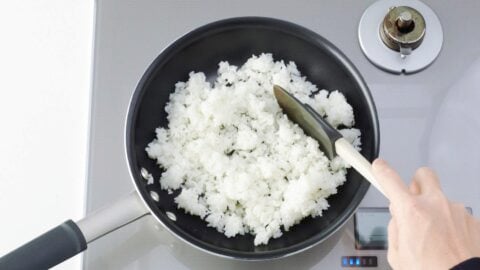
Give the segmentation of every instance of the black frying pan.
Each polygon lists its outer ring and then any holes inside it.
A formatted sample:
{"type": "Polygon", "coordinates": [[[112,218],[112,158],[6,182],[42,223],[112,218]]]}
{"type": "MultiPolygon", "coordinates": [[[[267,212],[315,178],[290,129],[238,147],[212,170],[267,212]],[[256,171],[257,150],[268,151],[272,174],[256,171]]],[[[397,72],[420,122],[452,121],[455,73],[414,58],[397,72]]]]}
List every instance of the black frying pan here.
{"type": "Polygon", "coordinates": [[[297,253],[324,241],[344,224],[354,212],[367,191],[369,184],[355,171],[349,170],[346,183],[340,187],[338,193],[328,198],[330,207],[321,217],[307,218],[277,239],[271,239],[267,245],[254,246],[251,234],[229,238],[209,227],[198,217],[187,214],[181,209],[177,209],[173,199],[178,193],[169,194],[160,188],[158,180],[149,185],[145,178],[147,170],[157,180],[162,172],[154,160],[148,158],[144,148],[155,138],[154,129],[159,126],[168,127],[164,108],[177,81],[187,81],[190,71],[204,71],[210,81],[215,80],[218,62],[226,60],[232,64],[241,65],[253,54],[272,52],[276,60],[295,61],[301,73],[320,88],[341,91],[353,107],[356,121],[355,127],[362,131],[362,154],[370,161],[377,157],[379,149],[379,134],[378,121],[374,104],[368,89],[360,74],[346,57],[328,41],[312,31],[292,23],[269,18],[243,17],[214,22],[190,32],[173,43],[160,54],[145,72],[131,100],[126,125],[126,150],[131,174],[137,190],[125,199],[76,223],[68,221],[0,259],[0,269],[39,269],[52,266],[84,250],[87,243],[146,214],[151,214],[170,231],[181,239],[200,249],[217,255],[239,259],[254,260],[272,259],[297,253]]]}

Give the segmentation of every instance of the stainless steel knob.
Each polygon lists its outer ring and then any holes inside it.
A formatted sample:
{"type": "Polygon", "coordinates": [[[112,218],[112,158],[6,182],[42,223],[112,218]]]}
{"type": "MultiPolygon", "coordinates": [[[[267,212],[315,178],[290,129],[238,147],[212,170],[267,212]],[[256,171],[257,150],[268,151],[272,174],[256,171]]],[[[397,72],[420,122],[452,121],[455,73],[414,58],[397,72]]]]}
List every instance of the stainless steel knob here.
{"type": "Polygon", "coordinates": [[[397,7],[391,7],[389,11],[386,15],[380,27],[380,35],[383,43],[391,49],[399,52],[403,55],[408,55],[421,44],[424,38],[426,30],[426,26],[425,21],[421,13],[415,9],[407,6],[399,6],[397,7]]]}

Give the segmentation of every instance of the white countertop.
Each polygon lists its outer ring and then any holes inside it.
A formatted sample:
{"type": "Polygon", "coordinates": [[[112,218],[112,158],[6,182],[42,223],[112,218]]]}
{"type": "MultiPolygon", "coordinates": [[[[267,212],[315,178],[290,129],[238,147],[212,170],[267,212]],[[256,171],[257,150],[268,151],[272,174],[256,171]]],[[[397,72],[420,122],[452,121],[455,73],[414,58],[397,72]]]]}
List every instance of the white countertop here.
{"type": "MultiPolygon", "coordinates": [[[[84,214],[89,109],[94,6],[93,0],[51,1],[4,1],[0,10],[0,75],[0,125],[0,211],[1,215],[0,236],[0,256],[53,227],[69,219],[78,220],[84,214]]],[[[59,265],[56,269],[80,269],[80,256],[59,265]]]]}

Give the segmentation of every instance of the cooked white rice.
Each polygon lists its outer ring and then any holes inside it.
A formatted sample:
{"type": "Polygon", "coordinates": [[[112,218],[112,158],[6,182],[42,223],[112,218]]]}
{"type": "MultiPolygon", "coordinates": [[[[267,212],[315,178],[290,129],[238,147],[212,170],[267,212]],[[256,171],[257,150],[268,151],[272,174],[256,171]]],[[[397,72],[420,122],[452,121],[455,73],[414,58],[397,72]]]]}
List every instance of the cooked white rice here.
{"type": "Polygon", "coordinates": [[[146,148],[149,157],[156,160],[165,171],[160,178],[161,187],[170,191],[182,189],[175,202],[188,213],[199,216],[210,225],[228,237],[248,233],[255,235],[254,245],[267,244],[270,238],[279,238],[282,234],[282,229],[288,230],[307,216],[321,216],[323,211],[329,207],[327,197],[337,192],[337,188],[346,181],[346,164],[338,157],[330,161],[319,148],[317,141],[305,135],[301,129],[284,115],[273,94],[273,84],[280,85],[303,102],[311,105],[335,127],[344,127],[340,131],[356,148],[360,149],[360,131],[352,127],[354,120],[353,110],[340,92],[321,90],[301,76],[294,62],[274,61],[271,54],[263,54],[251,57],[241,68],[225,62],[219,63],[218,76],[214,84],[207,82],[203,72],[191,72],[188,82],[178,82],[166,108],[169,123],[168,128],[156,128],[156,138],[146,148]]]}

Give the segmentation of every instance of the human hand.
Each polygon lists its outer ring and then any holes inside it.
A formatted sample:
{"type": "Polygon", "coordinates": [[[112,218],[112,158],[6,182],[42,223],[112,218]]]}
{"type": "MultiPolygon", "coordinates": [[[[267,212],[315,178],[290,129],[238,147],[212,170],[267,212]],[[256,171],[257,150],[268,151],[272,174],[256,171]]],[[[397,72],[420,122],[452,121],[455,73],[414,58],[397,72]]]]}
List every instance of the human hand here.
{"type": "Polygon", "coordinates": [[[390,211],[392,216],[388,228],[388,260],[393,269],[399,270],[406,269],[412,270],[417,269],[449,269],[461,262],[472,257],[480,257],[480,222],[467,212],[463,204],[450,202],[442,191],[437,177],[433,171],[427,168],[421,168],[417,170],[409,187],[405,184],[397,173],[385,161],[378,159],[373,162],[373,173],[384,190],[390,201],[390,211]]]}

